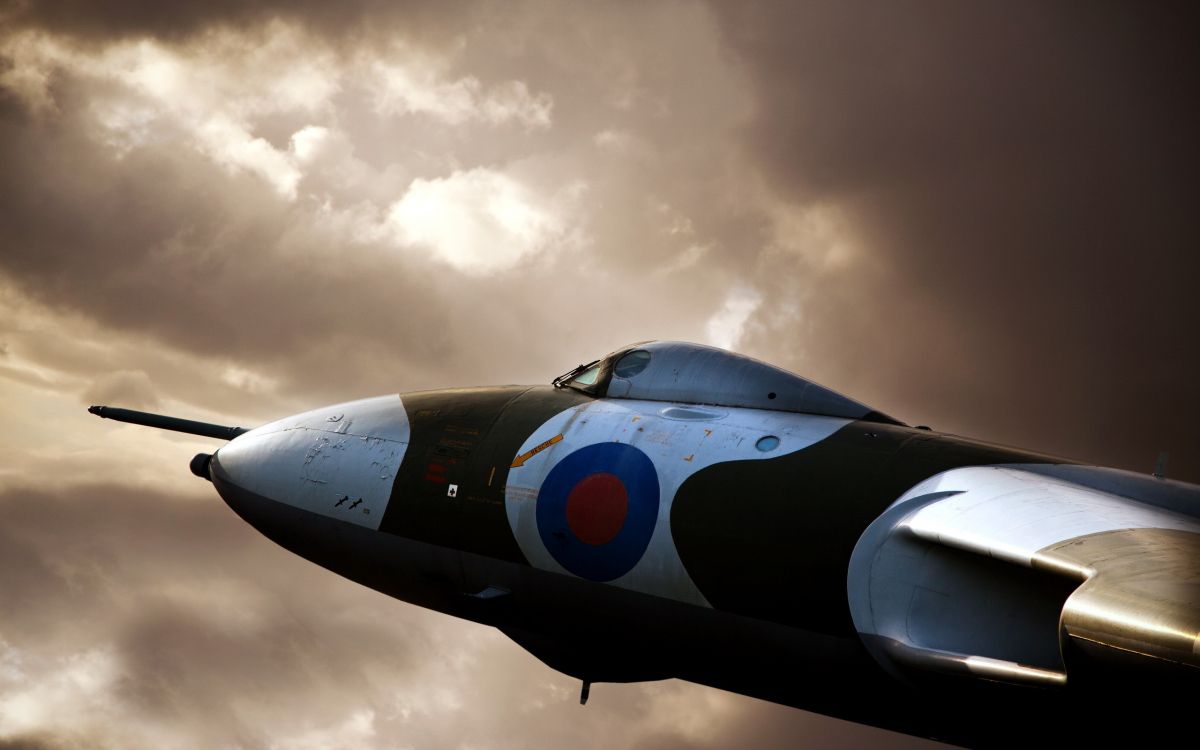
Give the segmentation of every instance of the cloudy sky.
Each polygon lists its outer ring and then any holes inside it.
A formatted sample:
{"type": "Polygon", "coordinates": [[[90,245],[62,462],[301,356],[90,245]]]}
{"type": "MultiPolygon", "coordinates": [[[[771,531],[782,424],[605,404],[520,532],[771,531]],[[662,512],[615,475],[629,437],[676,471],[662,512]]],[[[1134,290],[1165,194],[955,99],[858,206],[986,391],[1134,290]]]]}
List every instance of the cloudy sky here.
{"type": "Polygon", "coordinates": [[[1169,450],[1169,476],[1200,481],[1196,325],[1200,318],[1200,128],[1196,14],[1184,4],[1000,2],[636,3],[324,3],[0,1],[0,418],[0,748],[165,747],[639,748],[645,750],[926,743],[682,683],[597,687],[587,708],[577,706],[577,687],[492,631],[386,599],[289,555],[240,522],[185,465],[213,442],[98,421],[84,407],[101,402],[247,426],[326,403],[391,392],[457,385],[539,382],[632,340],[678,338],[730,347],[795,370],[909,422],[1142,472],[1169,450]]]}

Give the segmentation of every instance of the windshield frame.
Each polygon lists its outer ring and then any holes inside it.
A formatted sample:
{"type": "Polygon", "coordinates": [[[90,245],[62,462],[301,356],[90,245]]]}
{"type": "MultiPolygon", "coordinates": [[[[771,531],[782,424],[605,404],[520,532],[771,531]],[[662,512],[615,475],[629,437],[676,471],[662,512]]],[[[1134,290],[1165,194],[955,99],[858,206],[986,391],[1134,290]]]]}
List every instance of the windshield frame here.
{"type": "Polygon", "coordinates": [[[550,383],[556,388],[569,388],[593,396],[602,396],[606,391],[612,375],[612,356],[608,356],[579,365],[567,372],[554,378],[550,383]],[[589,385],[575,382],[575,378],[596,366],[600,367],[595,382],[589,385]]]}

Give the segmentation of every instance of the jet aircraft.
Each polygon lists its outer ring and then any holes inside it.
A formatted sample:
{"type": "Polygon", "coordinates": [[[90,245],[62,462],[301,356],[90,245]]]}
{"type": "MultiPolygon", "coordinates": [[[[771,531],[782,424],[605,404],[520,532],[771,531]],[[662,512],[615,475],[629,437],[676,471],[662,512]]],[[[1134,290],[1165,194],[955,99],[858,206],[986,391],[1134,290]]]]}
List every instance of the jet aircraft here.
{"type": "Polygon", "coordinates": [[[1191,716],[1168,707],[1200,686],[1200,487],[913,427],[797,375],[745,356],[691,343],[655,341],[625,347],[539,386],[486,387],[403,393],[320,408],[247,430],[94,405],[89,411],[105,417],[228,440],[211,454],[198,454],[190,465],[248,523],[285,548],[361,584],[422,607],[496,627],[550,667],[580,680],[585,703],[592,683],[679,678],[875,726],[974,746],[1097,738],[1167,726],[1191,716]]]}

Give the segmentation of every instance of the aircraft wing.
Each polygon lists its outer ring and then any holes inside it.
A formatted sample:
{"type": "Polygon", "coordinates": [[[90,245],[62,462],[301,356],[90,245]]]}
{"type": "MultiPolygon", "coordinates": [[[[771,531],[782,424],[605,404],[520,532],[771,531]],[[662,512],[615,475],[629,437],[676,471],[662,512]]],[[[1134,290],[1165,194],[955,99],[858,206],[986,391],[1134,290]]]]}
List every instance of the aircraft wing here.
{"type": "Polygon", "coordinates": [[[849,568],[848,591],[853,621],[872,655],[893,674],[914,681],[969,675],[1004,682],[1043,685],[1088,683],[1095,675],[1119,675],[1124,668],[1160,667],[1172,674],[1200,667],[1200,495],[1195,486],[1112,470],[1078,466],[964,467],[939,474],[914,487],[877,519],[858,542],[849,568]]]}

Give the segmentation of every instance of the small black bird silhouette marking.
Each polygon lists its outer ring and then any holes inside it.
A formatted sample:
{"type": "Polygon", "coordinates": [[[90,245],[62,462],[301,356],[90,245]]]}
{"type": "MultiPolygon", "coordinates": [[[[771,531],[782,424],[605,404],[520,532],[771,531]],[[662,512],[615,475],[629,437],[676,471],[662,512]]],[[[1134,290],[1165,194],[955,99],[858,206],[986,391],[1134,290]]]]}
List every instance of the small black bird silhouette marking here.
{"type": "Polygon", "coordinates": [[[337,502],[334,507],[339,507],[349,500],[348,495],[343,495],[337,502]]]}
{"type": "Polygon", "coordinates": [[[358,498],[349,506],[350,510],[355,508],[363,502],[363,498],[358,498]]]}

